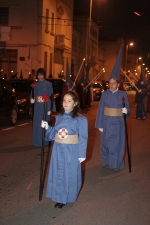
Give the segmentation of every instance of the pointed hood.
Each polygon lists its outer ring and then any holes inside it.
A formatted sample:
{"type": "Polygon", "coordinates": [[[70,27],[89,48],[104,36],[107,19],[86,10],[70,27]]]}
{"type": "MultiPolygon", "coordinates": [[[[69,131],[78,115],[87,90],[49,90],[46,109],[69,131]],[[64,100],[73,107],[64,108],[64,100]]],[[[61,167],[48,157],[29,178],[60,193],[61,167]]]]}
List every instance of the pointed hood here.
{"type": "Polygon", "coordinates": [[[112,78],[118,80],[119,82],[120,77],[119,79],[120,75],[120,68],[122,53],[122,45],[120,49],[115,63],[111,74],[110,77],[111,80],[112,78]]]}
{"type": "Polygon", "coordinates": [[[143,65],[141,65],[141,72],[140,77],[140,81],[142,81],[146,82],[145,70],[144,69],[143,65]]]}

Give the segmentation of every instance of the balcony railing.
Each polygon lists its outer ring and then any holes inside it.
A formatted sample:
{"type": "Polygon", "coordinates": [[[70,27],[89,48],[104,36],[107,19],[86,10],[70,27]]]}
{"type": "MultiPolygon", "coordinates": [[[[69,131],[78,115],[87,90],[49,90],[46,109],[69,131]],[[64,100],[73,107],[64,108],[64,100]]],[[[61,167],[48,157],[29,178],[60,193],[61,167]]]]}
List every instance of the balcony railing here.
{"type": "Polygon", "coordinates": [[[64,50],[62,51],[69,49],[67,50],[71,49],[71,43],[70,39],[66,38],[65,35],[55,35],[55,48],[62,50],[64,50]]]}

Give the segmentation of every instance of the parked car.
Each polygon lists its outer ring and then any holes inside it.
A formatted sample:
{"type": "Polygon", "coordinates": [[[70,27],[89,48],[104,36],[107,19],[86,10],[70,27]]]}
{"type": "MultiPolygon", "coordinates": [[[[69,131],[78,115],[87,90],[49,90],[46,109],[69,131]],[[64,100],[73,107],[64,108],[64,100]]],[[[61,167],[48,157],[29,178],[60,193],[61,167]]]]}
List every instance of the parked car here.
{"type": "Polygon", "coordinates": [[[102,84],[104,88],[104,90],[108,90],[109,88],[109,81],[103,80],[102,79],[102,84]]]}
{"type": "Polygon", "coordinates": [[[99,101],[101,97],[102,92],[104,91],[104,87],[103,87],[102,83],[96,82],[98,83],[95,83],[91,86],[93,86],[93,98],[96,102],[98,100],[99,101]]]}
{"type": "Polygon", "coordinates": [[[32,82],[33,83],[37,81],[34,79],[25,79],[19,78],[21,79],[11,79],[9,80],[16,92],[16,94],[17,98],[16,103],[18,106],[18,115],[25,115],[30,118],[32,118],[33,114],[33,108],[31,103],[30,105],[30,100],[31,86],[32,82]]]}
{"type": "Polygon", "coordinates": [[[15,125],[17,121],[18,108],[16,102],[16,94],[14,89],[9,81],[3,78],[0,78],[0,123],[7,123],[11,125],[15,125]]]}
{"type": "Polygon", "coordinates": [[[126,91],[132,90],[132,87],[130,83],[128,82],[124,82],[123,84],[125,92],[126,91]]]}
{"type": "Polygon", "coordinates": [[[56,106],[56,110],[59,111],[61,107],[62,101],[63,87],[65,83],[65,81],[63,79],[59,78],[46,78],[46,80],[52,83],[54,96],[56,106]]]}

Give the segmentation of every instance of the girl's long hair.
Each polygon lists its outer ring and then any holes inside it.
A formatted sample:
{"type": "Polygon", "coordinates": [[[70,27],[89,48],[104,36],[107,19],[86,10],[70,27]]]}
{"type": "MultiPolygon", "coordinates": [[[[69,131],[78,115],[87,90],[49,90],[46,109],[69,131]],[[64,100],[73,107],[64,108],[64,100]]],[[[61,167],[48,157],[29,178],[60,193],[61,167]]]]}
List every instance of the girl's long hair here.
{"type": "MultiPolygon", "coordinates": [[[[76,102],[76,104],[73,109],[70,113],[71,117],[74,118],[77,116],[78,116],[78,112],[80,108],[80,105],[78,95],[77,93],[72,91],[69,91],[63,96],[67,95],[67,94],[71,96],[74,102],[75,104],[76,102]]],[[[60,111],[60,114],[63,115],[65,111],[63,107],[62,107],[60,111]]]]}

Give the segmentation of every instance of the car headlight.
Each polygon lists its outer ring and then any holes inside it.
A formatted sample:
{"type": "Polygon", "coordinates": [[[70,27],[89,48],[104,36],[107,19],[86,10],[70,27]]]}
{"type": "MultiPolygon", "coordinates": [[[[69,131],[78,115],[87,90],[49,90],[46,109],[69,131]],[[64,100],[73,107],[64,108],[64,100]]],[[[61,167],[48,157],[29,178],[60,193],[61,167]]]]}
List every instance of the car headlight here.
{"type": "Polygon", "coordinates": [[[27,101],[25,100],[27,99],[18,99],[20,100],[16,100],[16,104],[20,105],[21,104],[27,101]]]}

